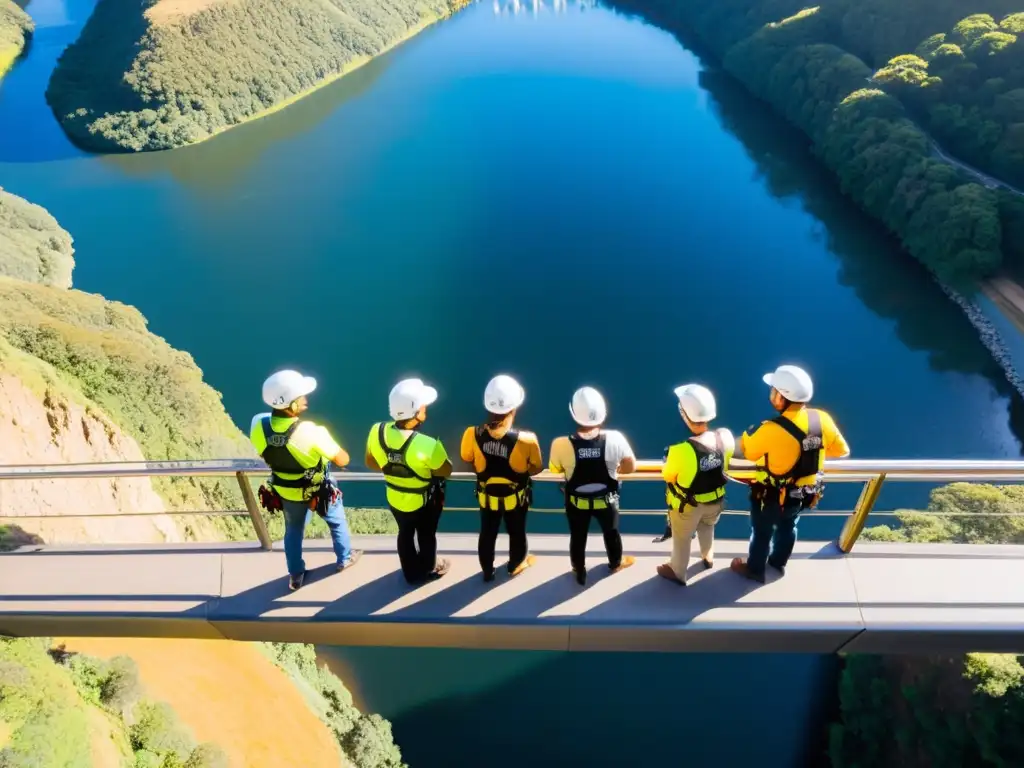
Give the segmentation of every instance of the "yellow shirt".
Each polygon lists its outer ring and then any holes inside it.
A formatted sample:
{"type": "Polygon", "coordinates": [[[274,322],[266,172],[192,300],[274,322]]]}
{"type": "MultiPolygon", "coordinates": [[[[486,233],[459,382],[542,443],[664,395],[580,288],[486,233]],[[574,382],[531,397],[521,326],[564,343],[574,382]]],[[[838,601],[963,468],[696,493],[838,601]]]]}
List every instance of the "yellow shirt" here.
{"type": "MultiPolygon", "coordinates": [[[[689,488],[696,477],[698,469],[698,464],[696,452],[690,440],[686,440],[670,447],[662,469],[663,480],[668,484],[675,484],[682,488],[689,488]]],[[[717,429],[722,441],[725,465],[727,469],[735,449],[735,441],[731,433],[725,429],[717,429]]],[[[679,498],[673,493],[666,491],[666,500],[671,509],[678,509],[680,502],[679,498]]]]}
{"type": "MultiPolygon", "coordinates": [[[[533,432],[519,431],[518,439],[509,456],[509,464],[514,472],[525,474],[543,468],[541,452],[537,436],[533,432]]],[[[463,434],[460,449],[460,453],[462,460],[473,466],[473,470],[478,474],[484,471],[486,467],[486,455],[481,451],[475,436],[475,427],[468,427],[463,434]]],[[[507,430],[503,429],[494,430],[488,429],[489,434],[497,440],[506,434],[507,430]]]]}
{"type": "MultiPolygon", "coordinates": [[[[441,468],[448,459],[446,451],[440,440],[415,431],[412,437],[405,456],[405,460],[411,470],[422,478],[431,478],[433,471],[441,468]]],[[[389,505],[400,512],[413,512],[423,507],[425,499],[421,493],[404,492],[388,486],[385,491],[389,505]]],[[[367,452],[373,456],[379,466],[384,467],[388,462],[385,451],[378,441],[380,423],[372,426],[367,439],[367,452]]],[[[412,431],[398,429],[393,421],[385,424],[384,438],[388,448],[394,450],[400,448],[412,431]]]]}
{"type": "MultiPolygon", "coordinates": [[[[291,436],[287,446],[288,450],[301,466],[308,468],[315,467],[321,459],[325,465],[341,452],[341,447],[330,434],[326,428],[309,421],[302,421],[291,436]]],[[[266,412],[255,416],[251,423],[250,440],[259,454],[267,447],[261,423],[263,418],[271,416],[270,428],[277,433],[284,433],[297,418],[272,416],[266,412]]],[[[284,499],[292,501],[303,501],[303,489],[274,486],[277,493],[284,499]]],[[[285,473],[279,473],[283,479],[296,479],[296,475],[285,473]]]]}
{"type": "MultiPolygon", "coordinates": [[[[770,421],[765,421],[751,434],[744,432],[740,439],[740,444],[744,457],[769,470],[772,474],[783,475],[794,467],[801,454],[801,445],[785,429],[770,421]]],[[[816,409],[820,415],[823,449],[819,454],[819,472],[826,458],[843,458],[851,453],[848,445],[830,414],[820,409],[816,409]]],[[[804,431],[808,428],[808,408],[802,405],[792,405],[782,415],[804,431]]],[[[796,485],[809,485],[815,483],[816,475],[796,479],[796,485]]]]}

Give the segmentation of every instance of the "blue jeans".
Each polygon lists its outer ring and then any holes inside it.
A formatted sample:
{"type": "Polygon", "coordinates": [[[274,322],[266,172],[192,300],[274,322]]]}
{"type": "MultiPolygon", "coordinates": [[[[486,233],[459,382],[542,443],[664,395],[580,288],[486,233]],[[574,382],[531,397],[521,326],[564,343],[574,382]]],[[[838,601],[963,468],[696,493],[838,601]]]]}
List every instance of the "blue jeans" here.
{"type": "MultiPolygon", "coordinates": [[[[313,513],[308,507],[308,502],[299,502],[282,500],[285,524],[284,547],[288,571],[290,575],[297,576],[306,570],[302,554],[302,546],[305,527],[313,513]]],[[[352,555],[349,530],[341,496],[339,495],[337,501],[329,506],[325,519],[330,531],[334,551],[339,565],[347,565],[352,555]]]]}
{"type": "Polygon", "coordinates": [[[791,555],[797,539],[797,527],[801,506],[801,500],[787,497],[783,503],[779,503],[778,491],[770,489],[762,500],[751,500],[751,524],[752,530],[748,554],[747,567],[749,572],[758,575],[764,575],[767,562],[777,567],[784,567],[791,555]]]}

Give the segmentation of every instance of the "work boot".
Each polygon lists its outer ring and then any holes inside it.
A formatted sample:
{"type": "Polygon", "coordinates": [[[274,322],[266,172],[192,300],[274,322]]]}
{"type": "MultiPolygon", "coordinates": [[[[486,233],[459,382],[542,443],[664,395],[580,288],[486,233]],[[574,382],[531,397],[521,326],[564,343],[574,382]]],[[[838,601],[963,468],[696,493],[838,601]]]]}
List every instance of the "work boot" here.
{"type": "Polygon", "coordinates": [[[656,570],[658,575],[681,586],[686,586],[685,581],[679,578],[669,564],[658,565],[656,570]]]}
{"type": "Polygon", "coordinates": [[[653,543],[662,543],[672,538],[672,534],[671,525],[667,525],[662,535],[653,539],[653,543]]]}
{"type": "Polygon", "coordinates": [[[488,583],[494,581],[496,577],[495,569],[491,569],[483,572],[483,581],[488,583]]]}
{"type": "Polygon", "coordinates": [[[780,573],[780,576],[785,576],[785,566],[774,564],[770,558],[768,558],[767,565],[771,567],[780,573]]]}
{"type": "Polygon", "coordinates": [[[356,564],[361,559],[363,552],[359,550],[352,550],[347,561],[337,564],[337,571],[340,572],[350,568],[356,564]]]}
{"type": "Polygon", "coordinates": [[[536,557],[532,555],[527,555],[525,559],[514,569],[509,570],[510,577],[514,578],[519,575],[528,568],[534,565],[536,561],[536,557]]]}
{"type": "Polygon", "coordinates": [[[586,585],[586,578],[587,574],[585,569],[578,570],[573,567],[572,571],[578,584],[582,586],[586,585]]]}
{"type": "Polygon", "coordinates": [[[635,564],[635,557],[630,555],[623,555],[619,565],[613,568],[609,563],[609,567],[612,573],[617,573],[635,564]]]}
{"type": "Polygon", "coordinates": [[[713,560],[707,559],[703,559],[702,557],[702,562],[706,571],[710,569],[713,568],[713,560]]]}
{"type": "Polygon", "coordinates": [[[740,575],[748,579],[752,580],[761,584],[765,584],[765,574],[757,574],[749,570],[747,562],[744,558],[734,558],[730,565],[730,569],[740,575]]]}
{"type": "Polygon", "coordinates": [[[289,575],[289,591],[297,591],[303,584],[307,571],[303,571],[302,573],[295,575],[289,575]]]}

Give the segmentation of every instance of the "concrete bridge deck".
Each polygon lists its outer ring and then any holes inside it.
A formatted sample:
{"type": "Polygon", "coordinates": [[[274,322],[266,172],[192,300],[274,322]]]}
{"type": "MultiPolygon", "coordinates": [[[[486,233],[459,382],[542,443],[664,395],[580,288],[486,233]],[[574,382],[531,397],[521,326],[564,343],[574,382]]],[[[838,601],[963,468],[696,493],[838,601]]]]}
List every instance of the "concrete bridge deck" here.
{"type": "Polygon", "coordinates": [[[653,569],[667,558],[669,544],[653,544],[648,537],[625,536],[626,551],[638,555],[635,567],[610,575],[603,561],[600,536],[592,534],[588,552],[590,580],[580,588],[569,573],[567,536],[534,535],[530,542],[538,564],[513,581],[501,570],[495,583],[483,584],[477,562],[475,535],[440,535],[439,552],[453,560],[452,571],[441,581],[410,589],[401,577],[392,536],[354,537],[365,556],[353,569],[336,574],[328,542],[306,542],[307,584],[294,594],[287,590],[282,552],[263,552],[251,545],[209,544],[120,547],[28,547],[0,556],[0,634],[19,636],[53,635],[190,637],[313,642],[321,644],[594,651],[667,651],[919,653],[977,651],[1024,652],[1024,546],[859,543],[855,552],[843,556],[832,543],[800,542],[784,578],[769,569],[769,583],[761,587],[728,571],[729,560],[746,552],[746,541],[718,541],[715,568],[705,572],[699,562],[690,569],[689,586],[683,588],[657,577],[653,569]]]}

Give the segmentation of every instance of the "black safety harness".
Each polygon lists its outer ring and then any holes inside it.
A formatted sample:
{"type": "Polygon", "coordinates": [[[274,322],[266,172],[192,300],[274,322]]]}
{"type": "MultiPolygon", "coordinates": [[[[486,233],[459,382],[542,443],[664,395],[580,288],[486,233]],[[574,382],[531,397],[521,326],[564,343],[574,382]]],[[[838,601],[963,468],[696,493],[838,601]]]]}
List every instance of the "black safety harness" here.
{"type": "Polygon", "coordinates": [[[579,509],[589,510],[602,507],[594,505],[598,502],[602,502],[608,507],[614,507],[618,503],[620,482],[611,476],[605,459],[607,436],[602,432],[595,438],[585,439],[576,434],[572,434],[569,438],[575,453],[575,464],[571,478],[567,479],[565,491],[567,504],[579,509]],[[603,486],[601,488],[583,492],[578,489],[591,484],[603,486]]]}
{"type": "Polygon", "coordinates": [[[510,460],[512,452],[519,440],[519,431],[510,429],[500,438],[493,437],[485,426],[477,426],[474,431],[476,443],[486,458],[484,471],[477,473],[476,493],[482,509],[490,509],[490,499],[499,499],[499,509],[504,509],[505,500],[512,496],[516,496],[516,506],[529,506],[531,484],[529,474],[516,472],[512,467],[510,460]],[[507,482],[490,482],[494,480],[502,480],[507,482]]]}

